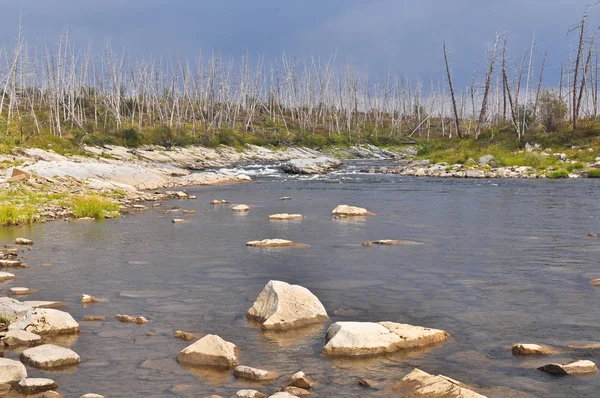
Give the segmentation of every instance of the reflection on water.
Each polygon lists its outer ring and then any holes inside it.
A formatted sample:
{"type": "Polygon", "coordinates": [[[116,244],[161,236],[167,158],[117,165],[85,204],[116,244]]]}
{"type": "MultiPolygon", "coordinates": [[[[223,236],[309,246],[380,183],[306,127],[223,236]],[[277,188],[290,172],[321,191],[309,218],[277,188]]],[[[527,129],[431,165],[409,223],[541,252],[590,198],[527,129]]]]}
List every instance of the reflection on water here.
{"type": "MultiPolygon", "coordinates": [[[[600,351],[592,346],[569,348],[565,345],[600,341],[600,289],[588,285],[589,280],[600,276],[597,257],[600,241],[584,236],[591,231],[600,232],[598,190],[593,180],[551,181],[417,179],[386,175],[343,174],[343,170],[334,175],[310,179],[265,177],[260,184],[191,188],[187,190],[199,198],[195,201],[168,201],[164,207],[180,206],[197,211],[186,224],[172,225],[172,216],[159,213],[158,209],[112,221],[92,223],[55,223],[0,231],[0,243],[9,243],[19,236],[34,239],[35,247],[20,254],[31,267],[15,271],[19,279],[2,284],[2,293],[12,286],[25,286],[38,290],[26,299],[66,301],[68,310],[78,321],[87,315],[106,316],[103,322],[81,322],[82,335],[52,341],[76,350],[84,361],[77,367],[50,373],[29,368],[30,377],[52,377],[67,397],[94,391],[108,396],[200,397],[215,394],[228,396],[245,387],[268,393],[277,392],[282,380],[263,385],[235,379],[229,372],[182,368],[176,361],[176,353],[190,344],[173,338],[176,329],[202,336],[212,332],[241,347],[241,363],[276,371],[284,377],[302,369],[317,380],[316,397],[359,397],[367,394],[356,382],[363,377],[393,383],[417,367],[434,374],[440,373],[478,387],[489,396],[595,396],[600,386],[600,376],[555,378],[534,369],[549,358],[514,358],[508,348],[516,342],[534,342],[564,349],[552,361],[589,359],[600,363],[600,351]],[[361,359],[326,358],[321,355],[327,323],[285,333],[266,332],[247,321],[244,314],[270,278],[306,286],[322,300],[333,321],[394,321],[446,329],[453,337],[439,347],[361,359]],[[309,243],[312,247],[271,250],[247,248],[245,242],[270,237],[309,243]],[[330,210],[342,203],[364,207],[379,216],[333,219],[330,210]],[[237,213],[225,206],[210,206],[211,199],[223,197],[253,207],[248,213],[237,213]],[[361,243],[380,239],[395,239],[424,244],[364,248],[361,243]],[[307,217],[296,222],[269,222],[268,215],[276,213],[300,213],[307,217]],[[123,324],[113,318],[117,313],[148,317],[148,325],[123,324]],[[80,302],[83,292],[104,300],[84,307],[80,302]],[[292,201],[279,201],[281,196],[292,196],[292,201]]],[[[18,357],[18,351],[6,351],[6,357],[18,357]]]]}

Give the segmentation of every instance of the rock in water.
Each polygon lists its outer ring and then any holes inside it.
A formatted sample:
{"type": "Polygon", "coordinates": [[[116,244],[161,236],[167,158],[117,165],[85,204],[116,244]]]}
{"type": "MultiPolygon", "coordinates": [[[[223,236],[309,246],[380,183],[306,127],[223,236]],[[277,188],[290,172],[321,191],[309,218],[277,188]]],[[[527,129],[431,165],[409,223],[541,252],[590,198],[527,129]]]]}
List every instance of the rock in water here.
{"type": "Polygon", "coordinates": [[[12,385],[14,385],[23,380],[27,378],[27,371],[25,367],[21,362],[5,358],[0,358],[0,392],[8,388],[12,385]]]}
{"type": "Polygon", "coordinates": [[[100,301],[100,300],[93,296],[85,294],[82,294],[82,297],[81,302],[84,304],[96,303],[100,301]]]}
{"type": "Polygon", "coordinates": [[[269,396],[268,398],[296,398],[298,397],[287,392],[277,392],[274,394],[269,396]]]}
{"type": "Polygon", "coordinates": [[[148,321],[145,317],[141,316],[134,317],[129,315],[117,314],[115,318],[121,322],[125,323],[129,323],[142,324],[148,323],[148,321]]]}
{"type": "Polygon", "coordinates": [[[4,282],[10,280],[16,279],[16,277],[14,274],[7,272],[0,271],[0,282],[4,282]]]}
{"type": "Polygon", "coordinates": [[[253,381],[264,381],[276,379],[280,376],[276,373],[264,370],[247,366],[240,365],[235,368],[233,373],[235,377],[253,381]]]}
{"type": "Polygon", "coordinates": [[[345,205],[339,205],[332,211],[332,215],[337,216],[373,216],[376,215],[363,208],[353,206],[345,205]]]}
{"type": "Polygon", "coordinates": [[[598,371],[597,367],[595,363],[589,360],[580,360],[572,362],[565,364],[548,364],[540,367],[537,369],[550,374],[557,375],[581,375],[585,374],[594,373],[598,371]]]}
{"type": "Polygon", "coordinates": [[[21,316],[25,315],[32,307],[15,299],[7,297],[0,297],[0,312],[9,322],[13,322],[17,320],[21,316]]]}
{"type": "Polygon", "coordinates": [[[18,238],[15,240],[15,244],[24,245],[33,245],[34,243],[33,241],[25,238],[18,238]]]}
{"type": "Polygon", "coordinates": [[[536,344],[523,344],[519,343],[514,345],[511,349],[512,355],[552,355],[552,350],[548,347],[541,346],[536,344]]]}
{"type": "Polygon", "coordinates": [[[235,396],[237,398],[265,398],[265,394],[259,392],[259,391],[248,389],[243,389],[245,390],[238,390],[235,396]]]}
{"type": "Polygon", "coordinates": [[[407,397],[447,398],[485,398],[485,396],[477,393],[469,389],[467,385],[442,375],[431,375],[418,369],[415,369],[406,376],[398,383],[386,388],[386,390],[394,391],[394,396],[407,397]]]}
{"type": "Polygon", "coordinates": [[[39,308],[30,310],[9,326],[9,330],[18,329],[27,331],[38,334],[70,334],[79,333],[80,329],[79,325],[69,313],[54,309],[39,308]]]}
{"type": "Polygon", "coordinates": [[[250,210],[250,207],[246,205],[242,204],[240,204],[232,207],[231,209],[236,212],[246,212],[250,210]]]}
{"type": "Polygon", "coordinates": [[[6,334],[2,339],[3,343],[8,346],[34,346],[38,345],[42,343],[42,339],[39,335],[22,330],[9,330],[6,334]]]}
{"type": "Polygon", "coordinates": [[[315,159],[293,159],[285,163],[280,166],[281,170],[290,174],[324,174],[342,165],[342,162],[336,159],[325,157],[320,157],[315,159]]]}
{"type": "Polygon", "coordinates": [[[327,355],[346,356],[370,355],[393,352],[401,349],[425,347],[444,341],[450,337],[448,333],[441,330],[390,322],[336,322],[329,327],[326,336],[327,343],[323,349],[323,353],[327,355]]]}
{"type": "Polygon", "coordinates": [[[43,345],[25,350],[21,355],[21,361],[34,367],[45,369],[50,369],[73,365],[80,363],[81,359],[77,353],[69,349],[50,344],[45,344],[43,345]]]}
{"type": "Polygon", "coordinates": [[[54,390],[58,388],[58,384],[51,379],[43,378],[28,378],[23,380],[18,383],[18,390],[25,394],[38,394],[43,392],[48,391],[54,390]]]}
{"type": "Polygon", "coordinates": [[[290,394],[293,396],[297,397],[301,397],[311,395],[311,392],[305,389],[297,387],[289,386],[283,388],[282,391],[290,394]]]}
{"type": "Polygon", "coordinates": [[[288,378],[285,383],[285,387],[294,387],[304,389],[306,390],[312,388],[316,383],[306,375],[303,371],[299,371],[288,378]]]}
{"type": "Polygon", "coordinates": [[[179,352],[177,359],[179,363],[189,366],[204,366],[226,368],[232,368],[239,364],[239,348],[234,344],[226,341],[216,335],[208,334],[201,339],[179,352]]]}
{"type": "Polygon", "coordinates": [[[310,245],[304,244],[282,239],[266,239],[259,241],[250,241],[245,244],[249,247],[310,247],[310,245]]]}
{"type": "Polygon", "coordinates": [[[190,341],[195,339],[195,335],[191,333],[186,332],[179,330],[174,333],[174,337],[181,340],[186,341],[190,341]]]}
{"type": "Polygon", "coordinates": [[[293,220],[305,218],[304,216],[300,214],[295,214],[281,213],[279,214],[274,214],[269,216],[269,220],[293,220]]]}
{"type": "Polygon", "coordinates": [[[295,285],[291,285],[285,282],[272,280],[268,282],[257,298],[252,307],[247,311],[247,317],[261,323],[263,329],[286,330],[307,325],[323,322],[329,320],[326,310],[318,298],[307,289],[301,286],[295,285]]]}

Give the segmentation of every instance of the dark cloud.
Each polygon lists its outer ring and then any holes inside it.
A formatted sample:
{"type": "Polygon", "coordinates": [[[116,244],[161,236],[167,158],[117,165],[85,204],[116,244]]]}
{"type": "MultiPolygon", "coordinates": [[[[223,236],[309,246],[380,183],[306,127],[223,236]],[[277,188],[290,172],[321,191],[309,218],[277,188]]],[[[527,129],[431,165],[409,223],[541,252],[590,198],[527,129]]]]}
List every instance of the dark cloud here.
{"type": "MultiPolygon", "coordinates": [[[[0,45],[13,42],[21,14],[28,42],[40,45],[56,43],[60,35],[68,28],[69,37],[82,47],[91,41],[97,49],[108,39],[116,48],[125,47],[132,56],[175,54],[181,52],[192,58],[200,52],[220,51],[227,56],[240,57],[246,50],[250,55],[279,56],[285,51],[299,56],[320,55],[326,58],[336,52],[338,61],[349,61],[362,72],[380,76],[386,74],[388,70],[414,77],[418,75],[427,80],[443,78],[443,68],[441,48],[443,38],[447,39],[454,71],[460,84],[467,84],[474,63],[480,71],[485,55],[492,45],[497,31],[508,38],[512,58],[517,59],[527,51],[534,33],[536,38],[536,61],[540,63],[545,49],[549,52],[548,72],[551,79],[556,79],[561,60],[568,60],[569,39],[566,34],[569,28],[576,24],[589,0],[307,0],[301,1],[249,0],[51,0],[4,1],[9,4],[2,5],[3,22],[0,26],[0,45]]],[[[600,6],[595,17],[600,21],[600,6]]]]}

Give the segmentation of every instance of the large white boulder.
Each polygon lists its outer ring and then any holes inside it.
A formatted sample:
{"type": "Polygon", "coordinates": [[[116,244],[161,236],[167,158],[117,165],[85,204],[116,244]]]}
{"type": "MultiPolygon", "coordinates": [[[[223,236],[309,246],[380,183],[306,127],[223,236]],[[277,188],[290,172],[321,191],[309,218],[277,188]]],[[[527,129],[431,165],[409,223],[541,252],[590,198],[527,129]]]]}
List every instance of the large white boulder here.
{"type": "Polygon", "coordinates": [[[285,282],[272,280],[268,282],[252,306],[247,313],[248,318],[260,322],[263,329],[285,330],[312,324],[323,322],[329,320],[327,313],[323,305],[315,295],[304,287],[296,285],[291,285],[285,282]]]}
{"type": "Polygon", "coordinates": [[[376,214],[370,212],[364,208],[346,205],[339,205],[332,211],[332,215],[337,216],[372,216],[376,214]]]}
{"type": "Polygon", "coordinates": [[[75,352],[69,349],[50,344],[45,344],[40,346],[28,349],[23,352],[20,357],[21,361],[34,367],[45,369],[50,369],[63,367],[77,364],[81,362],[80,356],[75,352]]]}
{"type": "Polygon", "coordinates": [[[0,297],[0,316],[6,319],[10,322],[14,322],[16,320],[21,316],[27,313],[32,307],[21,302],[15,299],[7,297],[0,297]]]}
{"type": "Polygon", "coordinates": [[[70,314],[56,309],[40,308],[36,308],[28,311],[15,322],[9,326],[9,330],[18,329],[27,331],[38,334],[71,334],[78,333],[80,329],[79,325],[70,314]]]}
{"type": "Polygon", "coordinates": [[[239,362],[239,349],[235,344],[226,341],[216,335],[209,334],[184,349],[178,353],[177,358],[178,362],[184,365],[191,366],[199,366],[230,368],[235,367],[239,362]]]}
{"type": "Polygon", "coordinates": [[[326,344],[323,350],[323,354],[337,356],[348,356],[371,355],[393,352],[402,349],[424,347],[446,340],[451,336],[444,331],[417,326],[388,322],[337,322],[329,327],[326,336],[326,344]]]}
{"type": "Polygon", "coordinates": [[[14,385],[23,380],[27,377],[27,371],[25,367],[21,362],[5,358],[0,358],[0,392],[6,389],[10,385],[14,385]]]}
{"type": "Polygon", "coordinates": [[[394,396],[409,397],[446,398],[485,398],[485,396],[477,393],[469,389],[465,384],[442,375],[432,375],[418,369],[415,369],[399,382],[385,389],[394,391],[394,396]]]}

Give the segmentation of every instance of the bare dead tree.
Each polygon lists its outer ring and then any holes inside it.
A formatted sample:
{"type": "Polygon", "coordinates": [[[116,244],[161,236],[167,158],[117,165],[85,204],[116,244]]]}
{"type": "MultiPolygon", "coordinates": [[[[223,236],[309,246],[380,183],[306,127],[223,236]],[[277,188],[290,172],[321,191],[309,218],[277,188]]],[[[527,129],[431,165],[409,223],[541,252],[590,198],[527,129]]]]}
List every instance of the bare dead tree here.
{"type": "Polygon", "coordinates": [[[445,62],[448,81],[451,97],[453,108],[455,119],[456,132],[458,137],[462,139],[462,135],[460,127],[460,121],[458,113],[458,109],[456,103],[456,102],[452,80],[451,73],[448,60],[446,46],[446,40],[444,40],[443,46],[444,58],[445,62]]]}

